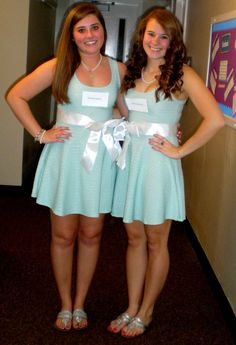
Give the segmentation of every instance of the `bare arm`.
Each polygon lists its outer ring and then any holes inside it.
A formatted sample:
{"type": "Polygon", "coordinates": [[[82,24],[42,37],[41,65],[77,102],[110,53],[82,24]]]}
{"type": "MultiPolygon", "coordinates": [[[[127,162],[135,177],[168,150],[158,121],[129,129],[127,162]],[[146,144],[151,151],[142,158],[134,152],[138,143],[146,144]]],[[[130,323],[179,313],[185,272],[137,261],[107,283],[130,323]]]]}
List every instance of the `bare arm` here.
{"type": "Polygon", "coordinates": [[[224,119],[215,99],[202,80],[194,71],[190,66],[184,66],[184,72],[183,83],[184,92],[190,99],[202,117],[202,121],[195,133],[181,146],[177,147],[173,145],[165,139],[158,135],[156,135],[149,141],[153,148],[173,158],[181,158],[198,149],[206,143],[216,134],[218,130],[224,126],[224,119]],[[164,145],[160,144],[164,141],[164,145]]]}
{"type": "Polygon", "coordinates": [[[126,117],[124,118],[128,119],[128,110],[124,102],[123,94],[119,93],[117,97],[117,102],[116,100],[117,108],[122,117],[126,117]]]}
{"type": "MultiPolygon", "coordinates": [[[[55,69],[56,59],[53,59],[41,65],[28,75],[21,80],[11,88],[6,97],[7,102],[11,108],[17,118],[28,132],[34,137],[40,132],[41,128],[40,124],[36,120],[30,108],[28,103],[30,99],[31,99],[47,88],[51,86],[55,69]]],[[[59,139],[60,134],[63,138],[63,134],[59,130],[51,129],[45,135],[44,142],[62,141],[56,138],[56,135],[59,139]]]]}

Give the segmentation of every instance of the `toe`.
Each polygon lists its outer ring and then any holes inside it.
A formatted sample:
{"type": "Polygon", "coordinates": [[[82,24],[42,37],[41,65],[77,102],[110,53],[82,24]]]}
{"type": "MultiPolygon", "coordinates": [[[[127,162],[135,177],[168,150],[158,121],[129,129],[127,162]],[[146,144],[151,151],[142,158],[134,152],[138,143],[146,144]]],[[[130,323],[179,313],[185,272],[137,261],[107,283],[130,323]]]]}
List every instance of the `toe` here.
{"type": "Polygon", "coordinates": [[[143,322],[139,317],[134,317],[130,323],[125,327],[122,329],[121,334],[124,337],[131,338],[136,337],[142,335],[145,331],[146,327],[143,322]]]}
{"type": "Polygon", "coordinates": [[[119,333],[123,326],[124,325],[120,324],[118,325],[116,321],[117,320],[113,320],[110,324],[107,329],[108,329],[109,332],[115,333],[119,333]]]}
{"type": "Polygon", "coordinates": [[[88,327],[88,323],[87,316],[86,312],[82,309],[75,309],[73,313],[73,328],[76,330],[80,330],[84,329],[88,327]]]}
{"type": "Polygon", "coordinates": [[[72,315],[70,311],[66,310],[58,313],[57,318],[54,325],[56,329],[63,331],[69,331],[71,328],[71,321],[72,315]]]}
{"type": "Polygon", "coordinates": [[[76,329],[80,330],[84,329],[88,327],[88,321],[86,320],[81,320],[80,322],[76,322],[74,319],[73,324],[73,328],[76,329]]]}

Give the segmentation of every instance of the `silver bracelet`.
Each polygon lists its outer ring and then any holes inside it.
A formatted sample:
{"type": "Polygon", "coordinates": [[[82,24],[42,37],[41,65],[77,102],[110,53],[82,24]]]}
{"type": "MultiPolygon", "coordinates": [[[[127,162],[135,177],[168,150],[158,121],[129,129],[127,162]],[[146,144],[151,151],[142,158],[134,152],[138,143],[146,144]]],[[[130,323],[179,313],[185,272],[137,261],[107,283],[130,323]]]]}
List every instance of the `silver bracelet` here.
{"type": "Polygon", "coordinates": [[[40,142],[38,143],[42,144],[42,140],[44,135],[45,135],[46,131],[45,129],[40,129],[40,131],[36,134],[34,138],[34,142],[40,142]]]}

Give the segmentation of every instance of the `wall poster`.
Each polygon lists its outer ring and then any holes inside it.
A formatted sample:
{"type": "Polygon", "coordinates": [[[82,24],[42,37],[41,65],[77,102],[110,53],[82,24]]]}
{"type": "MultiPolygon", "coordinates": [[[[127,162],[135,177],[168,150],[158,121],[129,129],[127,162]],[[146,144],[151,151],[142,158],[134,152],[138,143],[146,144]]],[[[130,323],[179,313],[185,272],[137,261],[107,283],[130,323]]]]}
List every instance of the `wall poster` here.
{"type": "Polygon", "coordinates": [[[212,18],[210,36],[209,55],[207,79],[207,85],[208,87],[215,97],[221,110],[225,116],[226,123],[230,126],[236,129],[236,11],[232,11],[232,12],[212,18]]]}

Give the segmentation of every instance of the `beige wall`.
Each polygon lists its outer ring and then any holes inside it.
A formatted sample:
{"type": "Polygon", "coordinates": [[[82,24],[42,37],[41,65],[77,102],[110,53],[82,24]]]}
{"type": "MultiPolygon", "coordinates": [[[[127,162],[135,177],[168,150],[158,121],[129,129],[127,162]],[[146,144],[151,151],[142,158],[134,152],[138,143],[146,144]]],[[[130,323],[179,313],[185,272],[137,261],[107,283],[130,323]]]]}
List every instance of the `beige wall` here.
{"type": "MultiPolygon", "coordinates": [[[[235,313],[236,313],[236,252],[235,248],[236,242],[236,189],[235,184],[236,178],[236,131],[227,125],[204,147],[183,160],[183,165],[185,177],[186,191],[187,216],[224,291],[235,313]]],[[[188,16],[186,40],[189,54],[192,58],[192,65],[205,81],[206,80],[208,53],[209,37],[211,18],[231,11],[236,9],[236,5],[235,0],[197,0],[189,0],[188,16]]],[[[199,119],[195,109],[189,103],[186,108],[183,120],[183,131],[188,135],[196,126],[199,119]]]]}
{"type": "Polygon", "coordinates": [[[29,0],[12,0],[10,1],[0,1],[0,20],[1,24],[0,37],[1,46],[0,59],[0,73],[1,77],[0,90],[1,127],[0,125],[0,157],[1,161],[0,170],[0,185],[21,185],[22,173],[23,138],[23,129],[14,117],[5,101],[5,93],[11,83],[26,72],[27,50],[28,17],[29,9],[29,0]]]}

